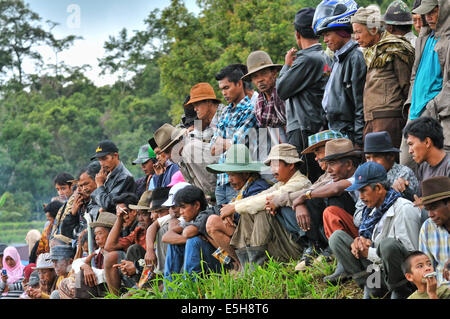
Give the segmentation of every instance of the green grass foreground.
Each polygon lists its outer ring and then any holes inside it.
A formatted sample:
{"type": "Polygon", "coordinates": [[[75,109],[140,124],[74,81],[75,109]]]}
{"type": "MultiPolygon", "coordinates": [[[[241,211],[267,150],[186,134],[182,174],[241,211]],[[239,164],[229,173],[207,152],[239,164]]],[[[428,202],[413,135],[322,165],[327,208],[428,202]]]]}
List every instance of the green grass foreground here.
{"type": "Polygon", "coordinates": [[[158,277],[153,281],[153,287],[143,290],[130,289],[128,294],[120,296],[107,295],[104,299],[236,299],[250,299],[254,298],[261,299],[362,299],[363,291],[351,280],[335,285],[323,282],[323,277],[334,272],[336,262],[330,263],[323,262],[312,265],[306,272],[298,272],[294,270],[296,262],[283,263],[271,260],[263,267],[257,266],[253,272],[248,269],[238,274],[224,271],[220,273],[196,274],[187,279],[183,274],[175,274],[173,282],[166,282],[169,289],[163,293],[156,287],[164,282],[164,278],[158,277]]]}

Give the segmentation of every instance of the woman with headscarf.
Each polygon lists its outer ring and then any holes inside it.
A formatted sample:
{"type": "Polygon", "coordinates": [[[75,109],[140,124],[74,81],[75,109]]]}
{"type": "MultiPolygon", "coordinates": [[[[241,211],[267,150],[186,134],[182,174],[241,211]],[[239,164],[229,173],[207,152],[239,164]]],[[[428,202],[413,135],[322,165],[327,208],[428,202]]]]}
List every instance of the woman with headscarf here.
{"type": "Polygon", "coordinates": [[[12,246],[8,246],[4,251],[2,263],[3,263],[3,266],[0,283],[0,292],[1,294],[0,299],[14,299],[19,298],[23,291],[23,285],[22,283],[24,275],[24,266],[21,261],[20,256],[16,248],[12,246]]]}

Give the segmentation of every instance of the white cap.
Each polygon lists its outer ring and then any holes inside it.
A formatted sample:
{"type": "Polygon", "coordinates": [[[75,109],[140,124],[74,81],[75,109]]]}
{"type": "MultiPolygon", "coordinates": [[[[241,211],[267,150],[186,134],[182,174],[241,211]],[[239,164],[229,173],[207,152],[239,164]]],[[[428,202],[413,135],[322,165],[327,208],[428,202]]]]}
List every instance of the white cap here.
{"type": "Polygon", "coordinates": [[[50,253],[41,253],[38,257],[37,259],[36,266],[31,268],[34,270],[37,269],[43,269],[54,268],[54,265],[51,259],[50,258],[50,253]]]}
{"type": "Polygon", "coordinates": [[[168,199],[160,206],[171,207],[175,205],[174,201],[174,197],[177,192],[182,189],[186,187],[192,185],[186,182],[180,182],[171,187],[171,188],[168,195],[168,199]]]}

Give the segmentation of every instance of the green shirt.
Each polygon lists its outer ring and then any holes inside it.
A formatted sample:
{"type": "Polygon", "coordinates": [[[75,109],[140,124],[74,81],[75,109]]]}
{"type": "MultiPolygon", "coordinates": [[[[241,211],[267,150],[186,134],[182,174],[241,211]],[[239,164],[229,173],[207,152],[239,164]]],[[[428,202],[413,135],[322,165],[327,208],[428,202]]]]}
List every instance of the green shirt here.
{"type": "MultiPolygon", "coordinates": [[[[450,299],[450,288],[444,285],[443,285],[437,288],[437,295],[439,299],[450,299]]],[[[416,291],[407,298],[409,299],[429,299],[428,293],[426,292],[427,291],[423,292],[416,291]]]]}

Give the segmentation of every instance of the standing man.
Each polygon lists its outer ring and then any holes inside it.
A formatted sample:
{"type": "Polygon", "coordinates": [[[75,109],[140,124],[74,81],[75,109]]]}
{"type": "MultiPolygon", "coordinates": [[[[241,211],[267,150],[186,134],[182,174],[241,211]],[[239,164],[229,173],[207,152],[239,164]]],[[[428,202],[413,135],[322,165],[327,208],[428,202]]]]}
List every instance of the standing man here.
{"type": "MultiPolygon", "coordinates": [[[[286,141],[285,131],[286,119],[285,103],[278,95],[276,87],[276,81],[278,73],[283,66],[279,64],[273,64],[272,60],[266,52],[262,51],[254,51],[247,57],[247,63],[248,73],[242,77],[242,81],[251,80],[259,92],[254,109],[257,123],[260,128],[267,128],[268,132],[267,149],[267,155],[272,146],[286,141]]],[[[266,141],[259,139],[259,146],[266,141]]],[[[264,134],[260,138],[264,139],[264,134]]],[[[261,130],[258,132],[261,134],[261,130]]]]}
{"type": "Polygon", "coordinates": [[[215,132],[219,115],[223,106],[217,98],[213,88],[209,83],[198,83],[191,88],[190,93],[190,98],[184,106],[193,108],[197,115],[198,121],[195,120],[194,129],[188,133],[184,140],[184,145],[181,154],[181,161],[177,163],[179,166],[184,178],[191,184],[203,189],[207,197],[214,197],[215,189],[217,181],[217,176],[207,172],[206,167],[208,165],[217,162],[219,156],[212,156],[210,142],[215,132]]]}
{"type": "MultiPolygon", "coordinates": [[[[285,57],[285,64],[280,72],[276,85],[277,91],[280,97],[285,100],[287,123],[286,127],[288,143],[297,147],[299,154],[308,146],[308,137],[322,130],[326,125],[326,116],[321,104],[325,88],[331,69],[332,61],[322,49],[321,45],[311,26],[315,12],[314,8],[304,8],[297,12],[294,22],[296,43],[300,50],[293,48],[288,51],[285,57]]],[[[312,154],[303,155],[305,159],[301,166],[301,170],[312,182],[316,181],[321,174],[321,170],[312,154]]]]}
{"type": "MultiPolygon", "coordinates": [[[[407,101],[405,103],[405,109],[409,109],[408,117],[408,121],[424,116],[428,116],[438,120],[443,128],[445,140],[444,149],[447,153],[450,149],[450,96],[449,65],[449,48],[450,46],[448,34],[450,19],[450,4],[447,0],[442,1],[434,0],[422,0],[421,5],[415,9],[413,9],[413,13],[424,15],[428,26],[423,26],[416,42],[416,50],[415,61],[412,69],[410,89],[407,101]]],[[[402,140],[400,163],[411,167],[415,167],[407,151],[406,140],[402,140]]]]}
{"type": "Polygon", "coordinates": [[[364,120],[363,107],[363,95],[366,76],[366,64],[363,55],[356,42],[351,39],[352,26],[350,21],[351,17],[357,10],[357,6],[356,2],[352,0],[348,1],[340,0],[335,1],[329,0],[323,0],[316,9],[313,21],[313,29],[317,35],[323,35],[323,38],[329,49],[334,52],[334,62],[330,77],[325,89],[322,105],[325,111],[328,122],[329,129],[338,131],[347,136],[355,145],[358,149],[362,149],[363,141],[364,120]]]}
{"type": "Polygon", "coordinates": [[[407,5],[403,1],[399,0],[394,0],[388,7],[383,17],[384,22],[386,26],[386,31],[394,35],[403,37],[407,39],[411,44],[414,49],[415,43],[417,36],[412,32],[412,28],[413,20],[412,15],[407,5]]]}
{"type": "Polygon", "coordinates": [[[402,113],[403,105],[408,96],[411,69],[414,62],[414,49],[407,40],[381,30],[381,19],[378,11],[367,8],[360,8],[351,18],[355,39],[364,50],[364,56],[367,66],[367,71],[363,96],[365,128],[364,126],[364,135],[373,132],[388,131],[395,148],[400,147],[402,136],[402,129],[406,123],[402,113]]]}
{"type": "Polygon", "coordinates": [[[95,176],[95,180],[97,187],[92,193],[91,196],[97,205],[101,206],[100,212],[115,212],[115,206],[113,200],[114,197],[122,193],[128,192],[135,193],[136,189],[136,184],[132,175],[120,160],[117,146],[111,140],[104,140],[99,143],[95,154],[90,160],[98,159],[101,169],[95,176]]]}
{"type": "MultiPolygon", "coordinates": [[[[211,141],[211,155],[220,155],[218,163],[224,163],[226,158],[226,152],[232,144],[250,144],[250,139],[249,134],[252,129],[257,128],[257,122],[253,106],[244,92],[244,84],[241,79],[244,74],[241,68],[234,65],[229,65],[216,74],[216,79],[219,83],[219,87],[225,99],[229,104],[225,107],[218,120],[217,129],[211,141]]],[[[235,191],[230,184],[226,173],[217,174],[217,183],[215,195],[217,204],[227,204],[235,195],[235,191]]],[[[256,141],[256,131],[254,135],[256,141]]]]}

